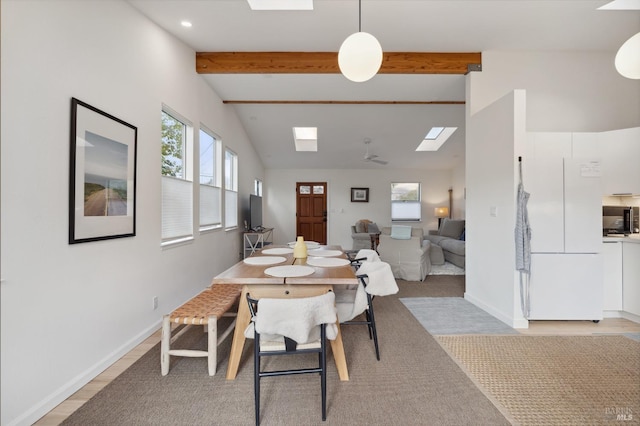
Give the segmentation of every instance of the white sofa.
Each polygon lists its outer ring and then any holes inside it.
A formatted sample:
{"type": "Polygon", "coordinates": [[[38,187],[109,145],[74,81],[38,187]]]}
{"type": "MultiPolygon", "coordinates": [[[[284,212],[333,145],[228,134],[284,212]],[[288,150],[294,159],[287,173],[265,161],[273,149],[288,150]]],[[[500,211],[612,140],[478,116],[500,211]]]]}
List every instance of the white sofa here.
{"type": "Polygon", "coordinates": [[[409,239],[397,239],[392,237],[390,227],[382,227],[377,249],[382,261],[389,263],[395,278],[411,281],[423,281],[431,270],[431,264],[429,256],[429,245],[423,245],[423,236],[424,232],[422,228],[411,228],[411,235],[409,239]]]}

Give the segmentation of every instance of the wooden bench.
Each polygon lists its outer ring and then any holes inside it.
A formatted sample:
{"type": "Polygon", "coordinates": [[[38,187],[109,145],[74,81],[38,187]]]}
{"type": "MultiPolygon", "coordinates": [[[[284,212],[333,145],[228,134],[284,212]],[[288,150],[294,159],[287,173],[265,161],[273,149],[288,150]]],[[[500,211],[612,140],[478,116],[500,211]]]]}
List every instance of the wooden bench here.
{"type": "Polygon", "coordinates": [[[163,316],[161,344],[161,370],[163,377],[169,373],[170,356],[197,357],[208,357],[208,371],[210,376],[215,375],[217,364],[217,347],[231,332],[235,328],[236,318],[218,337],[217,320],[224,316],[237,317],[237,305],[242,289],[242,285],[230,284],[215,284],[188,301],[171,313],[163,316]],[[171,344],[193,325],[202,325],[208,333],[208,350],[171,349],[171,344]],[[173,323],[187,325],[172,337],[172,326],[173,323]],[[229,311],[236,305],[235,312],[229,311]]]}

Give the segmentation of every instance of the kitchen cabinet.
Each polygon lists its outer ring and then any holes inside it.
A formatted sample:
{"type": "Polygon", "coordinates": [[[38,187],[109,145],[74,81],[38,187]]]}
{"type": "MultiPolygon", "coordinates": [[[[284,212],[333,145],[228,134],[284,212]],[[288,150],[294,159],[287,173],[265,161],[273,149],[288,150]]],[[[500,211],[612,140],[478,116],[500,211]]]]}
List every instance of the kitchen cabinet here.
{"type": "Polygon", "coordinates": [[[622,248],[623,287],[623,310],[635,315],[640,316],[640,243],[624,242],[622,248]]]}
{"type": "Polygon", "coordinates": [[[631,128],[598,133],[598,149],[602,164],[603,180],[603,194],[607,195],[623,193],[636,194],[640,194],[640,168],[638,164],[640,160],[640,128],[631,128]]]}
{"type": "Polygon", "coordinates": [[[622,251],[623,243],[619,241],[605,241],[603,244],[602,255],[603,253],[603,271],[604,283],[603,306],[603,311],[621,311],[623,308],[623,290],[622,251]]]}

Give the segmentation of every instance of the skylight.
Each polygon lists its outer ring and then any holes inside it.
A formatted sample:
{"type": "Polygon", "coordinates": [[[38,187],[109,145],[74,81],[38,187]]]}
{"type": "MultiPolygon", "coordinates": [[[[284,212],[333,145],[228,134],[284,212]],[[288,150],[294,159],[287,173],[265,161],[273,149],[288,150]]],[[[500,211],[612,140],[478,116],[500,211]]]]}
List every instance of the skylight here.
{"type": "Polygon", "coordinates": [[[293,130],[295,146],[297,151],[317,151],[317,127],[294,127],[293,130]]]}
{"type": "Polygon", "coordinates": [[[417,148],[416,151],[437,151],[455,131],[458,127],[433,127],[427,134],[424,139],[417,148]]]}
{"type": "Polygon", "coordinates": [[[596,9],[599,10],[640,10],[640,0],[614,0],[596,9]]]}
{"type": "Polygon", "coordinates": [[[313,0],[247,0],[251,9],[254,10],[313,10],[313,0]]]}

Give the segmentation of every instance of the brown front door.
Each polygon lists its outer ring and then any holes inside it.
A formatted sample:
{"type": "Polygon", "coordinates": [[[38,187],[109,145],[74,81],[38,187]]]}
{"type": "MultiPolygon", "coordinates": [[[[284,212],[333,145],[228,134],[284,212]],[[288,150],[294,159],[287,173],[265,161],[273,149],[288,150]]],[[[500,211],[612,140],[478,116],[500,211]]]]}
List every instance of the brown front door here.
{"type": "Polygon", "coordinates": [[[305,241],[315,241],[321,244],[327,244],[327,182],[298,182],[296,186],[296,236],[303,236],[305,241]]]}

